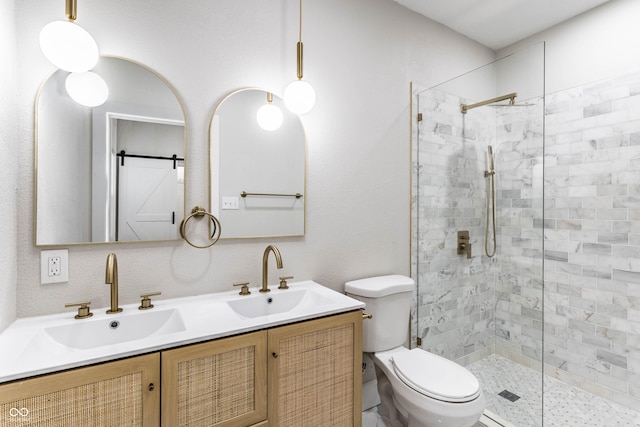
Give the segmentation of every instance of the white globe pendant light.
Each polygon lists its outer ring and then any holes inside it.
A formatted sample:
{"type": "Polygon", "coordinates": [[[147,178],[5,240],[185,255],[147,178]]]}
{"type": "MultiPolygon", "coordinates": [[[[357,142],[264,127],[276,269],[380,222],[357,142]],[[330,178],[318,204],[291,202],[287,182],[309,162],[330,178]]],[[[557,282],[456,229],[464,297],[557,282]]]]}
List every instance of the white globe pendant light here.
{"type": "Polygon", "coordinates": [[[67,92],[72,99],[79,104],[89,107],[96,107],[103,104],[108,98],[109,90],[105,81],[96,73],[88,71],[78,72],[70,73],[65,81],[65,85],[67,92]]]}
{"type": "Polygon", "coordinates": [[[297,79],[288,85],[285,89],[283,94],[285,105],[291,112],[298,114],[304,114],[310,111],[315,104],[316,98],[315,89],[307,82],[302,80],[303,76],[303,54],[302,31],[302,0],[300,0],[300,11],[299,40],[297,44],[297,79]]]}
{"type": "Polygon", "coordinates": [[[96,43],[92,36],[86,30],[75,23],[77,15],[77,7],[76,0],[66,0],[66,16],[69,21],[54,21],[44,26],[40,33],[39,40],[42,52],[51,63],[62,70],[73,72],[87,71],[93,68],[96,64],[99,58],[99,51],[96,43]]]}
{"type": "Polygon", "coordinates": [[[92,36],[84,29],[75,23],[67,21],[53,21],[48,24],[41,30],[39,39],[41,48],[45,56],[52,64],[61,69],[72,72],[88,71],[95,66],[99,58],[99,53],[97,45],[92,36]]]}
{"type": "Polygon", "coordinates": [[[269,91],[267,94],[267,104],[262,105],[258,110],[256,114],[256,119],[258,124],[263,130],[272,131],[279,129],[283,121],[283,115],[280,108],[273,104],[273,94],[269,91]]]}
{"type": "Polygon", "coordinates": [[[285,89],[283,93],[285,104],[289,110],[297,114],[304,114],[310,111],[313,107],[315,103],[316,97],[315,91],[312,86],[308,82],[301,80],[297,80],[290,83],[285,89]]]}

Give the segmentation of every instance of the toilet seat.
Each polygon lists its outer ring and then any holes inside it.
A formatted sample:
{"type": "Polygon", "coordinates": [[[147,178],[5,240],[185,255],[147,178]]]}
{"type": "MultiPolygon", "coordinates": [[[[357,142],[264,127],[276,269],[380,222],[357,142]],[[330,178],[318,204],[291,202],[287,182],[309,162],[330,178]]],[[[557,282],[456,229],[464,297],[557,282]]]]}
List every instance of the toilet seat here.
{"type": "Polygon", "coordinates": [[[456,363],[437,355],[436,355],[417,348],[395,354],[390,359],[396,374],[405,384],[417,392],[429,397],[447,402],[458,403],[468,402],[477,398],[480,394],[480,384],[476,377],[469,371],[456,363]]]}

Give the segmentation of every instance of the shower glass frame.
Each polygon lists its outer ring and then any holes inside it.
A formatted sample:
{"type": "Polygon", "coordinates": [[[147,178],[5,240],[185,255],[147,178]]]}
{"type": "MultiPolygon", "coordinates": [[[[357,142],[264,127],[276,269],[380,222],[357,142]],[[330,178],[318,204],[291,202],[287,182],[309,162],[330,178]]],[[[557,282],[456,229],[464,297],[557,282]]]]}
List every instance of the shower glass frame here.
{"type": "MultiPolygon", "coordinates": [[[[544,88],[544,43],[540,43],[431,88],[412,86],[412,116],[423,118],[412,122],[412,193],[411,272],[417,283],[412,324],[412,344],[466,366],[495,354],[542,373],[544,353],[544,88]],[[495,257],[489,259],[484,252],[487,180],[483,174],[488,169],[487,145],[492,145],[495,158],[495,181],[497,248],[495,257]],[[462,111],[461,104],[474,104],[517,91],[514,105],[509,107],[509,100],[462,111]],[[469,230],[473,257],[458,255],[457,232],[469,230]]],[[[541,373],[535,384],[529,384],[539,396],[539,407],[525,419],[506,420],[520,426],[543,424],[543,384],[541,373]]]]}

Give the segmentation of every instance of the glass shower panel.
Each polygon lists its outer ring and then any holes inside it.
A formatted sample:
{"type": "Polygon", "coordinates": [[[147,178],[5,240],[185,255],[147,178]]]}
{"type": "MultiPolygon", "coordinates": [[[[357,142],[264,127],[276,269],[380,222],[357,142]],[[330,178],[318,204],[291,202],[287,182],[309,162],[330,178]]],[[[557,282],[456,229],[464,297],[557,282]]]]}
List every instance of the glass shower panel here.
{"type": "Polygon", "coordinates": [[[543,190],[544,46],[540,44],[432,88],[415,92],[415,102],[423,120],[418,123],[413,151],[414,187],[412,249],[413,273],[418,285],[415,329],[421,347],[468,367],[480,380],[488,402],[487,415],[520,426],[542,426],[543,258],[543,190]],[[459,247],[458,234],[462,231],[469,233],[470,255],[459,247]],[[509,98],[477,107],[485,101],[517,92],[512,106],[509,98]],[[493,256],[493,228],[496,232],[496,250],[493,256]],[[470,106],[464,114],[461,110],[461,104],[470,106]],[[495,181],[494,193],[490,182],[491,175],[495,181]],[[495,167],[495,176],[491,167],[492,160],[495,167]]]}
{"type": "Polygon", "coordinates": [[[545,367],[545,420],[557,420],[556,426],[568,417],[581,426],[640,426],[640,71],[567,89],[548,95],[546,101],[545,196],[545,367]],[[574,409],[559,402],[566,393],[556,391],[564,384],[571,384],[574,409]]]}

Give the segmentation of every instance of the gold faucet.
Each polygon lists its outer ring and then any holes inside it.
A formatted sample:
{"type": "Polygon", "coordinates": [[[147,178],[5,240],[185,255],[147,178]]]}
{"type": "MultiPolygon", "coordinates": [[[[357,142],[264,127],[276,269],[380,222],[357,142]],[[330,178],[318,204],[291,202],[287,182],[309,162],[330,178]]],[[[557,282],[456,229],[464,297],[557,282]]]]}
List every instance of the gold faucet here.
{"type": "Polygon", "coordinates": [[[270,292],[270,289],[268,289],[268,263],[269,251],[273,252],[276,259],[277,266],[278,270],[283,268],[282,259],[281,255],[277,247],[273,245],[268,245],[264,252],[263,259],[262,287],[259,292],[270,292]]]}
{"type": "Polygon", "coordinates": [[[115,253],[110,253],[107,257],[106,264],[105,279],[105,283],[110,285],[110,290],[111,308],[105,312],[108,314],[118,313],[123,311],[123,309],[118,307],[118,279],[117,258],[115,253]]]}

